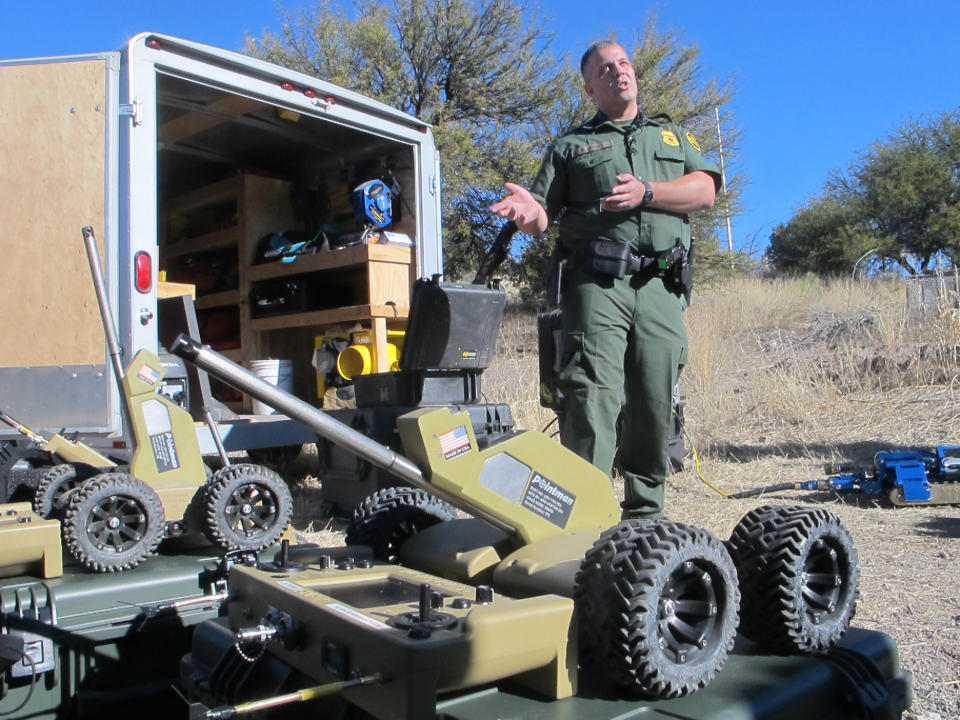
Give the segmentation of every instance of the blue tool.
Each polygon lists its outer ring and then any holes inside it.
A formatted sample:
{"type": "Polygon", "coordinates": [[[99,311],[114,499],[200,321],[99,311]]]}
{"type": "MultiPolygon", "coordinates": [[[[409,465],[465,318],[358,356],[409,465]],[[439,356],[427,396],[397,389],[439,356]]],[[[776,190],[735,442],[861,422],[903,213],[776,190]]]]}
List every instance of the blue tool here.
{"type": "Polygon", "coordinates": [[[932,450],[904,448],[877,452],[871,469],[855,471],[848,466],[836,466],[825,468],[830,477],[825,479],[778,484],[731,494],[729,498],[742,498],[785,490],[832,491],[842,494],[886,495],[890,502],[897,506],[955,504],[960,503],[960,445],[941,445],[932,450]]]}
{"type": "Polygon", "coordinates": [[[353,190],[351,194],[355,217],[361,222],[372,224],[376,229],[381,229],[389,225],[393,220],[392,205],[392,192],[382,180],[376,179],[362,183],[353,190]]]}

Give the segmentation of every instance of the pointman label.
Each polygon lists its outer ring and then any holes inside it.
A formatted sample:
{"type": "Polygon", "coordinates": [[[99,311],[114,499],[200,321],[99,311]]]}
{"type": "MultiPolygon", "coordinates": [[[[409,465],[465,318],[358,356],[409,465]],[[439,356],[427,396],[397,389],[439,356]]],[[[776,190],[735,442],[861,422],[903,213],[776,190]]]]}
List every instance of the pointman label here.
{"type": "Polygon", "coordinates": [[[574,495],[536,472],[532,476],[521,502],[523,506],[561,528],[565,528],[576,499],[574,495]]]}

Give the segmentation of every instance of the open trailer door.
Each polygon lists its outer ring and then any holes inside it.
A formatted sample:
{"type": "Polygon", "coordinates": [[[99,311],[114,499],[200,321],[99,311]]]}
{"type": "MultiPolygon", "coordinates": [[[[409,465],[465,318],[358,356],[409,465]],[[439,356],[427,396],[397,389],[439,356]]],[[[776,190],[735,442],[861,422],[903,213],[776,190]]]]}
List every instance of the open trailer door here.
{"type": "MultiPolygon", "coordinates": [[[[90,56],[0,62],[0,230],[0,338],[0,407],[33,428],[102,431],[119,422],[111,376],[106,367],[104,335],[80,231],[83,225],[94,225],[101,239],[104,267],[116,268],[111,258],[116,220],[111,198],[116,185],[119,53],[90,56]]],[[[13,433],[1,427],[0,435],[13,433]]]]}

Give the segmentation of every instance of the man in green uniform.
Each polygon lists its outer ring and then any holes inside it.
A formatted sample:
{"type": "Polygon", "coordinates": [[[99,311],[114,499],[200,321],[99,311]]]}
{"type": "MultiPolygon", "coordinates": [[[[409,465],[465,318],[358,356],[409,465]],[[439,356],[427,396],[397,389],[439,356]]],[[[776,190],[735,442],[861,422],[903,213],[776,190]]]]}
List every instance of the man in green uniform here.
{"type": "Polygon", "coordinates": [[[600,41],[589,48],[580,63],[586,89],[599,111],[589,122],[554,141],[530,190],[507,182],[508,195],[491,207],[493,213],[516,222],[522,233],[542,234],[553,219],[559,218],[559,246],[568,263],[563,281],[562,356],[557,388],[564,395],[561,431],[562,443],[609,474],[618,444],[616,424],[624,397],[620,466],[625,482],[624,517],[660,517],[663,511],[663,492],[671,427],[672,392],[687,354],[682,292],[673,278],[674,263],[691,242],[688,213],[711,207],[720,183],[720,169],[703,159],[695,137],[662,115],[646,118],[638,109],[635,69],[623,47],[612,41],[600,41]]]}

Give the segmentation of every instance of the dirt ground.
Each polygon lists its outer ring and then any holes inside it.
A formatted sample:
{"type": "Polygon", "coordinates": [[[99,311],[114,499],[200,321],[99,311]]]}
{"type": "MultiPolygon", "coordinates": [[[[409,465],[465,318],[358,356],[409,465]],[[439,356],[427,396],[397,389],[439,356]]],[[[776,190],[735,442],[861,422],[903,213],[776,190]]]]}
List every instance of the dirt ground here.
{"type": "MultiPolygon", "coordinates": [[[[946,720],[960,717],[960,526],[960,506],[896,508],[864,496],[838,497],[832,493],[782,492],[756,498],[733,500],[721,497],[700,481],[694,470],[688,469],[668,481],[667,502],[670,517],[701,525],[721,537],[727,537],[741,516],[759,504],[798,504],[824,506],[839,516],[853,536],[861,570],[860,597],[853,625],[887,633],[897,641],[901,665],[913,674],[914,698],[911,710],[904,716],[909,720],[946,720]]],[[[724,472],[724,462],[708,458],[701,462],[702,475],[729,493],[765,484],[807,480],[824,476],[817,463],[809,458],[764,457],[761,450],[756,459],[738,463],[735,472],[724,472]],[[755,478],[757,482],[739,481],[734,477],[755,478]]]]}
{"type": "Polygon", "coordinates": [[[707,486],[703,479],[729,494],[765,486],[826,478],[824,464],[849,460],[858,468],[871,468],[875,452],[912,447],[931,449],[939,444],[960,444],[960,401],[952,384],[825,395],[820,403],[807,403],[795,426],[764,421],[762,408],[736,422],[705,428],[698,423],[694,401],[694,417],[687,419],[688,428],[699,444],[700,474],[689,456],[685,471],[668,479],[667,512],[677,519],[703,526],[726,538],[742,514],[759,504],[799,504],[824,506],[836,513],[850,530],[858,552],[861,571],[860,594],[854,625],[887,633],[897,641],[902,666],[913,674],[914,698],[907,720],[946,720],[960,717],[960,505],[896,507],[880,497],[860,494],[843,496],[830,492],[785,491],[748,499],[728,500],[707,486]]]}

